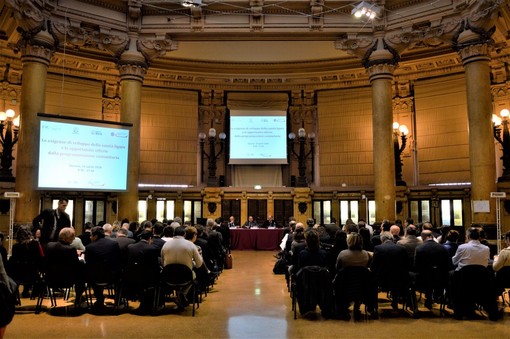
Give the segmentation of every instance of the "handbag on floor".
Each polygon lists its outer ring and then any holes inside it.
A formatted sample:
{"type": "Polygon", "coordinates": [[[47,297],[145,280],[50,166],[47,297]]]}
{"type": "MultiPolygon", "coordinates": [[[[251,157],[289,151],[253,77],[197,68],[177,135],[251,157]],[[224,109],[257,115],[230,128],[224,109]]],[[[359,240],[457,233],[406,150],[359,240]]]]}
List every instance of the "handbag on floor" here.
{"type": "Polygon", "coordinates": [[[225,260],[224,268],[227,269],[232,269],[233,262],[232,261],[232,256],[230,252],[226,255],[225,260]]]}

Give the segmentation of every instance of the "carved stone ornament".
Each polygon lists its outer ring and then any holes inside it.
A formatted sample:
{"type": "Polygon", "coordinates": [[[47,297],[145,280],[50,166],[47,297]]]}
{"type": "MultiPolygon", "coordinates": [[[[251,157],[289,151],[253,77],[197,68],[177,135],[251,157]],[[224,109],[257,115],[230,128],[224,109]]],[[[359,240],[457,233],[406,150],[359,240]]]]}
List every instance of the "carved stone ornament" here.
{"type": "Polygon", "coordinates": [[[368,50],[372,49],[375,43],[376,43],[376,39],[372,36],[367,35],[359,36],[355,35],[346,39],[340,39],[335,42],[335,48],[346,51],[349,54],[357,56],[363,58],[366,54],[368,50]]]}
{"type": "Polygon", "coordinates": [[[496,19],[503,0],[478,0],[473,2],[466,20],[468,24],[471,29],[482,30],[488,32],[493,28],[496,19]]]}
{"type": "Polygon", "coordinates": [[[371,81],[379,79],[393,79],[393,74],[395,70],[396,66],[392,64],[376,64],[367,68],[368,73],[371,81]]]}
{"type": "Polygon", "coordinates": [[[14,16],[19,27],[23,32],[24,34],[28,34],[33,35],[38,33],[44,27],[45,23],[45,18],[41,9],[35,1],[31,0],[5,0],[6,5],[12,8],[14,16]]]}
{"type": "Polygon", "coordinates": [[[489,46],[486,44],[478,44],[474,45],[470,45],[459,50],[459,55],[460,55],[464,65],[471,62],[476,61],[484,60],[486,61],[490,60],[489,51],[489,46]]]}
{"type": "Polygon", "coordinates": [[[178,49],[178,43],[169,39],[139,39],[137,42],[137,48],[143,55],[149,63],[153,60],[157,58],[165,55],[167,51],[172,51],[178,49]]]}
{"type": "Polygon", "coordinates": [[[18,45],[18,46],[22,54],[22,58],[23,62],[36,62],[41,63],[47,66],[49,66],[52,57],[54,52],[53,48],[48,48],[44,46],[27,44],[18,45]]]}
{"type": "Polygon", "coordinates": [[[215,213],[217,208],[217,204],[214,202],[209,202],[207,205],[208,210],[210,214],[214,214],[215,213]]]}
{"type": "Polygon", "coordinates": [[[139,65],[133,64],[119,64],[118,67],[120,74],[122,80],[135,80],[143,82],[145,76],[147,72],[147,68],[144,67],[139,65]]]}
{"type": "Polygon", "coordinates": [[[106,34],[99,31],[88,28],[84,28],[74,25],[69,25],[61,23],[52,23],[53,31],[60,43],[64,43],[64,41],[71,46],[77,48],[86,48],[102,50],[106,51],[118,59],[126,47],[129,41],[128,36],[123,33],[115,34],[106,34]]]}
{"type": "Polygon", "coordinates": [[[307,204],[306,202],[301,202],[299,203],[298,204],[298,209],[301,214],[304,214],[307,210],[308,205],[307,204]]]}

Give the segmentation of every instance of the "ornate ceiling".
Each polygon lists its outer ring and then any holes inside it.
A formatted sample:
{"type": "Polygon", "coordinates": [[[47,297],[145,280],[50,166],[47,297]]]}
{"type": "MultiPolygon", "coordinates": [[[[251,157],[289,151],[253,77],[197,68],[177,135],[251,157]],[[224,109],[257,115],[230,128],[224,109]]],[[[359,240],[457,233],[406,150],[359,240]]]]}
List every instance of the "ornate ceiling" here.
{"type": "MultiPolygon", "coordinates": [[[[482,3],[488,6],[502,4],[497,17],[494,38],[493,63],[505,63],[510,50],[507,45],[510,29],[510,8],[507,0],[383,0],[365,1],[382,9],[380,17],[373,21],[353,18],[351,11],[360,1],[330,0],[202,0],[200,6],[189,8],[183,7],[180,0],[0,0],[0,66],[10,65],[11,73],[21,69],[20,56],[15,45],[21,37],[16,29],[20,22],[28,17],[49,25],[51,31],[58,39],[58,46],[50,67],[51,72],[60,73],[64,70],[73,75],[115,82],[118,75],[116,64],[128,41],[138,39],[140,49],[146,48],[152,51],[148,60],[149,67],[145,80],[146,85],[196,89],[207,88],[265,90],[286,90],[298,87],[331,88],[359,86],[367,84],[367,75],[356,49],[375,34],[381,33],[399,49],[401,57],[396,77],[403,80],[463,71],[460,59],[452,47],[452,38],[466,15],[484,15],[482,3]]],[[[28,22],[24,29],[35,23],[28,22]]]]}

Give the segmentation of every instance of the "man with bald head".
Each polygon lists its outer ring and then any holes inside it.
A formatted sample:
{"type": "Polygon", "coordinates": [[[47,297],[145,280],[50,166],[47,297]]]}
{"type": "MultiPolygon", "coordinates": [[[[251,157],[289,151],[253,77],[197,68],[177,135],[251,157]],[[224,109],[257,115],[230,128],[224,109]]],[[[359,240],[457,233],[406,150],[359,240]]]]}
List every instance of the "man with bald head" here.
{"type": "Polygon", "coordinates": [[[390,228],[390,232],[393,237],[393,242],[396,243],[400,240],[400,227],[397,225],[392,225],[390,228]]]}

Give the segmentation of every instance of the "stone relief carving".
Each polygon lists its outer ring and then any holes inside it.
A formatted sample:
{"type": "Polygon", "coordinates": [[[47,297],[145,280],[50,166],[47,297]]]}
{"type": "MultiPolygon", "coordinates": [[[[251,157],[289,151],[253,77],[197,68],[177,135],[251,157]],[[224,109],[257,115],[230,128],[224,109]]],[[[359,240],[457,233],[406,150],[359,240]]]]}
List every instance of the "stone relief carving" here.
{"type": "Polygon", "coordinates": [[[93,48],[106,51],[118,59],[125,49],[129,41],[127,35],[120,32],[109,34],[104,33],[97,27],[82,27],[75,23],[65,24],[61,22],[54,22],[52,26],[54,35],[61,43],[65,42],[69,45],[75,48],[93,48]]]}
{"type": "Polygon", "coordinates": [[[44,28],[46,18],[43,14],[42,10],[39,5],[35,1],[29,0],[5,0],[6,5],[12,8],[17,23],[22,30],[24,34],[34,35],[44,28]]]}
{"type": "Polygon", "coordinates": [[[137,40],[137,48],[143,55],[148,63],[149,63],[156,58],[165,55],[167,51],[172,51],[178,49],[178,43],[169,39],[144,39],[142,38],[137,40]]]}

